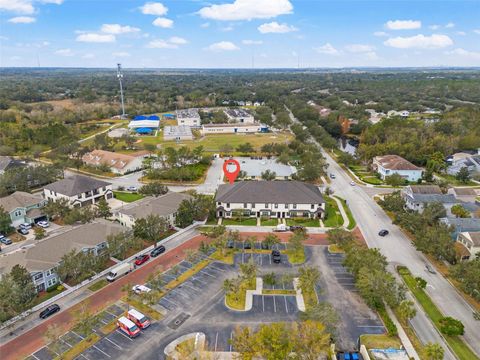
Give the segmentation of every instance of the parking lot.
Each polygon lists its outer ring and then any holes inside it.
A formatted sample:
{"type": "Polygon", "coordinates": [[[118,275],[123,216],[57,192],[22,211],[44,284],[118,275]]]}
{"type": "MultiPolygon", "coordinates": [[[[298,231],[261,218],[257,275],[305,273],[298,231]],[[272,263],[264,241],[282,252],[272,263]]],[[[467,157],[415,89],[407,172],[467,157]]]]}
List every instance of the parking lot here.
{"type": "MultiPolygon", "coordinates": [[[[84,339],[86,335],[74,330],[71,330],[60,337],[58,347],[55,347],[50,344],[43,347],[28,357],[29,360],[51,360],[58,356],[62,353],[67,351],[84,339]]],[[[96,344],[90,348],[81,356],[78,358],[85,359],[109,358],[108,350],[112,346],[119,350],[123,349],[122,342],[114,341],[119,335],[129,340],[132,340],[121,333],[118,330],[104,337],[96,344]]],[[[103,336],[99,329],[112,322],[127,310],[123,304],[115,304],[110,306],[99,314],[99,322],[94,328],[94,330],[98,335],[103,336]]]]}
{"type": "Polygon", "coordinates": [[[243,252],[241,253],[235,254],[235,264],[248,263],[251,259],[261,267],[266,266],[273,266],[292,267],[288,260],[288,256],[285,254],[281,254],[281,263],[277,264],[273,263],[272,259],[272,255],[269,253],[247,253],[243,252]]]}
{"type": "Polygon", "coordinates": [[[353,292],[359,292],[355,287],[355,283],[353,275],[349,273],[345,267],[343,267],[342,263],[344,258],[344,254],[333,254],[327,253],[327,261],[330,267],[333,271],[336,279],[339,284],[346,289],[353,292]]]}
{"type": "Polygon", "coordinates": [[[284,317],[281,315],[291,315],[295,314],[299,311],[297,305],[295,296],[285,295],[253,295],[253,306],[251,311],[255,313],[266,313],[270,314],[275,315],[275,320],[280,320],[276,317],[284,317]]]}

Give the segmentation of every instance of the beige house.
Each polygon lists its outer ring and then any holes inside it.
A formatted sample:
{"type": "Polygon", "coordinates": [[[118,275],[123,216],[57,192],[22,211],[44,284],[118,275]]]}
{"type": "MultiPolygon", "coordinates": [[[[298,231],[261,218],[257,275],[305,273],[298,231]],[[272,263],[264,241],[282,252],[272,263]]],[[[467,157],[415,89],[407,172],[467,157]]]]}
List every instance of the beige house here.
{"type": "Polygon", "coordinates": [[[94,150],[91,152],[87,153],[82,157],[82,161],[87,165],[96,167],[101,165],[105,165],[109,167],[111,171],[116,174],[123,174],[134,171],[141,170],[143,166],[143,160],[148,153],[149,152],[141,152],[134,155],[130,155],[113,152],[102,150],[94,150]]]}
{"type": "Polygon", "coordinates": [[[146,197],[140,200],[131,203],[121,207],[116,210],[113,216],[117,220],[124,226],[132,228],[137,219],[145,218],[150,215],[157,215],[163,217],[171,226],[175,226],[176,213],[180,204],[183,200],[192,198],[188,195],[174,192],[170,192],[164,195],[156,197],[146,197]]]}
{"type": "Polygon", "coordinates": [[[472,260],[476,258],[477,254],[480,256],[480,232],[462,232],[457,235],[456,242],[461,245],[461,260],[472,260]]]}

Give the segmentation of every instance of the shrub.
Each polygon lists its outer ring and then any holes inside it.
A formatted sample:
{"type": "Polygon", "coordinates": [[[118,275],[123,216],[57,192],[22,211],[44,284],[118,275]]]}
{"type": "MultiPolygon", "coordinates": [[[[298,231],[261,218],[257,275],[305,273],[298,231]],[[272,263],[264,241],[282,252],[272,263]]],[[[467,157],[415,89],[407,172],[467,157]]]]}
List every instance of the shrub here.
{"type": "Polygon", "coordinates": [[[455,319],[451,317],[443,317],[440,321],[440,331],[444,334],[453,336],[458,335],[463,335],[464,333],[464,327],[463,323],[459,320],[455,319]]]}
{"type": "Polygon", "coordinates": [[[65,289],[63,285],[58,285],[57,287],[57,291],[63,291],[65,289]]]}
{"type": "Polygon", "coordinates": [[[52,292],[56,290],[57,290],[58,286],[57,285],[53,285],[49,287],[46,289],[47,294],[48,293],[52,292]]]}
{"type": "Polygon", "coordinates": [[[378,312],[383,321],[387,331],[388,335],[393,337],[398,335],[398,330],[396,326],[393,322],[391,318],[389,316],[385,308],[382,308],[378,310],[378,312]]]}

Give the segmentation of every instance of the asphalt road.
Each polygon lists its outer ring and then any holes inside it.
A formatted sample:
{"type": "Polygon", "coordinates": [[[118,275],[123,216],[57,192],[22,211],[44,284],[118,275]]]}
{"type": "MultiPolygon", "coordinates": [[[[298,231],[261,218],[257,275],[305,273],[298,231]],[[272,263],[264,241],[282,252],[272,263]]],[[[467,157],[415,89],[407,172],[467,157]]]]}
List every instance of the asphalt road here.
{"type": "MultiPolygon", "coordinates": [[[[417,251],[403,232],[397,226],[392,224],[391,220],[374,200],[364,190],[360,185],[350,186],[351,179],[345,172],[329,155],[325,153],[329,166],[328,171],[335,174],[336,178],[330,186],[336,194],[346,199],[349,206],[362,232],[369,247],[378,247],[387,258],[392,267],[396,265],[403,265],[408,266],[414,276],[420,276],[428,282],[426,290],[432,299],[444,314],[461,320],[465,326],[465,333],[464,338],[476,353],[480,355],[480,337],[479,324],[472,316],[473,310],[470,306],[444,277],[439,274],[431,274],[425,270],[425,265],[428,261],[421,252],[417,251]],[[380,237],[377,232],[381,229],[386,229],[391,233],[385,237],[380,237]]],[[[434,340],[439,343],[444,343],[431,323],[423,314],[419,314],[412,322],[415,329],[421,339],[429,341],[434,340]]]]}

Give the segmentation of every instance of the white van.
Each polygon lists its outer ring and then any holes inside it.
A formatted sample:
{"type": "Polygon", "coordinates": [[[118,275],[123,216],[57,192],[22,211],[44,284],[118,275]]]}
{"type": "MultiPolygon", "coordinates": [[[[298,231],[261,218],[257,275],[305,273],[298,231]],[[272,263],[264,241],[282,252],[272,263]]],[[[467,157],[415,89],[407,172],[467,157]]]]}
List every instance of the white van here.
{"type": "Polygon", "coordinates": [[[125,263],[115,267],[108,273],[107,278],[106,276],[107,281],[112,282],[124,275],[125,275],[133,270],[134,268],[133,264],[129,263],[125,263]]]}

